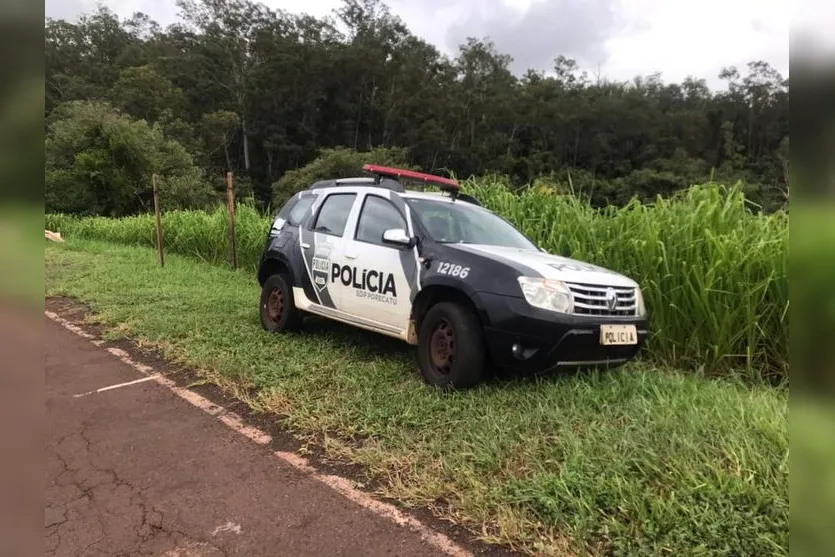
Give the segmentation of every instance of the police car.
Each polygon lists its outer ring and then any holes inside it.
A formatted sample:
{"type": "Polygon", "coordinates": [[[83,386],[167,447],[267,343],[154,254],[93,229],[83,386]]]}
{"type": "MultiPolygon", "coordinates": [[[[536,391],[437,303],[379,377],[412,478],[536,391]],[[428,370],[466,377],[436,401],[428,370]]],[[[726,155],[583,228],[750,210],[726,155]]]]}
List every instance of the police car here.
{"type": "Polygon", "coordinates": [[[293,196],[280,210],[273,223],[259,264],[258,280],[261,287],[260,320],[266,331],[279,332],[299,329],[305,315],[316,315],[397,338],[417,347],[418,367],[429,384],[464,388],[480,383],[488,367],[547,370],[557,367],[618,366],[634,357],[647,338],[647,312],[639,285],[630,278],[598,266],[547,253],[502,218],[482,207],[478,200],[459,191],[459,183],[443,177],[376,165],[363,167],[371,176],[320,181],[293,196]],[[439,192],[407,191],[401,183],[410,180],[438,187],[439,192]]]}

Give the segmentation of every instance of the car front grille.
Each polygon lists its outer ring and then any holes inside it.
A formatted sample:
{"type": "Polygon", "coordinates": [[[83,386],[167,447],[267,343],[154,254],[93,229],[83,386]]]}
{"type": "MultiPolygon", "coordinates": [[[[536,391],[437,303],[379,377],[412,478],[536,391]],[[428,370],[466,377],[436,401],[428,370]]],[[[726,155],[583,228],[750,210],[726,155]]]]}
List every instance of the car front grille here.
{"type": "Polygon", "coordinates": [[[574,308],[574,314],[579,315],[606,316],[635,316],[637,308],[636,292],[635,288],[625,287],[612,287],[574,283],[566,283],[573,294],[574,308]],[[607,299],[607,295],[610,290],[614,292],[616,299],[615,308],[610,308],[607,299]]]}

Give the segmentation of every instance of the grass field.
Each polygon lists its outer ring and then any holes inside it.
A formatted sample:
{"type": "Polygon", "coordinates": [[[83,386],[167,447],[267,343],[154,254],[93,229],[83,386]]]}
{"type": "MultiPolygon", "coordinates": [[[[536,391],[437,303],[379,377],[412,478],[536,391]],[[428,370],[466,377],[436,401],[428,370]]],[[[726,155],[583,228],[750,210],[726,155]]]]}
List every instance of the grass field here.
{"type": "MultiPolygon", "coordinates": [[[[467,182],[466,188],[552,253],[570,256],[624,273],[641,283],[652,318],[652,335],[646,352],[656,364],[717,374],[742,374],[753,380],[788,381],[788,216],[782,213],[766,216],[749,212],[741,192],[714,185],[693,188],[674,199],[662,200],[650,207],[636,203],[620,209],[597,211],[572,196],[557,196],[532,189],[516,196],[500,182],[467,182]]],[[[230,260],[226,210],[220,208],[214,212],[174,211],[164,214],[165,241],[168,251],[227,266],[230,260]]],[[[155,246],[153,214],[117,219],[47,215],[46,228],[60,231],[67,236],[146,246],[155,246]]],[[[271,220],[244,204],[238,211],[238,251],[240,264],[254,270],[271,220]]]]}
{"type": "Polygon", "coordinates": [[[786,390],[735,382],[729,379],[712,380],[636,364],[611,372],[494,381],[467,392],[443,392],[428,387],[420,380],[411,348],[401,342],[326,321],[311,318],[301,335],[269,335],[259,327],[257,311],[258,287],[250,271],[241,272],[170,254],[163,270],[156,263],[154,250],[73,239],[64,244],[46,246],[46,293],[76,296],[89,304],[116,331],[162,350],[167,357],[190,366],[258,409],[287,416],[285,424],[304,440],[319,440],[332,458],[363,464],[371,477],[381,480],[381,493],[412,505],[435,506],[438,515],[467,526],[483,538],[551,555],[571,551],[594,554],[779,555],[788,553],[788,438],[786,390]]]}

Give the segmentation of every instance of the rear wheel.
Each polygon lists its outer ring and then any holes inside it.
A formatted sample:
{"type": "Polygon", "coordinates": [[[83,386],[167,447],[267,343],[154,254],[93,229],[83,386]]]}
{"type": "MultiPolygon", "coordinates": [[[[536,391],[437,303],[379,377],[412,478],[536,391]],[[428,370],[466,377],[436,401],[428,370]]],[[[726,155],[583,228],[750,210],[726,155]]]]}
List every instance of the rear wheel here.
{"type": "Polygon", "coordinates": [[[295,305],[292,289],[288,276],[280,273],[269,277],[265,282],[262,288],[260,304],[260,318],[262,326],[265,330],[272,332],[279,332],[297,330],[301,324],[301,314],[295,305]]]}
{"type": "Polygon", "coordinates": [[[459,388],[471,387],[479,383],[482,379],[486,362],[484,341],[480,324],[477,317],[469,307],[455,302],[441,302],[429,309],[421,324],[418,342],[418,359],[419,367],[424,378],[429,384],[459,388]]]}

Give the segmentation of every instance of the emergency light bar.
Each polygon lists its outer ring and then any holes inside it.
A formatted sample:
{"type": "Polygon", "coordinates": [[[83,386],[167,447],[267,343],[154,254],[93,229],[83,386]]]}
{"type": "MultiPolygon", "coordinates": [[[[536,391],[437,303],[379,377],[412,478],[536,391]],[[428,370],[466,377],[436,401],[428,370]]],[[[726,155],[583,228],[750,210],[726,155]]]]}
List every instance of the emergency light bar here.
{"type": "Polygon", "coordinates": [[[458,192],[460,185],[455,181],[451,179],[439,176],[409,170],[370,164],[363,165],[363,170],[379,177],[386,177],[398,180],[400,179],[417,181],[436,186],[445,191],[452,192],[458,192]]]}

